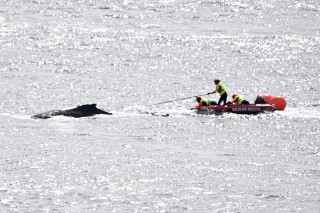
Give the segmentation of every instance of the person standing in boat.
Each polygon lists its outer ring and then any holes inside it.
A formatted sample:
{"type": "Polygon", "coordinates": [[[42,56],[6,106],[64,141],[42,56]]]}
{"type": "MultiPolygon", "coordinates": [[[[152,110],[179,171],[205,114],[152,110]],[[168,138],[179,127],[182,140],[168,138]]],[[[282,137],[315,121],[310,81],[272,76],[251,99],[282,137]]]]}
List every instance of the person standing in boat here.
{"type": "Polygon", "coordinates": [[[212,92],[208,93],[208,95],[213,94],[217,92],[219,93],[220,97],[219,102],[218,100],[218,105],[220,105],[222,101],[223,102],[225,106],[227,103],[227,94],[225,86],[222,84],[220,80],[216,79],[215,78],[214,82],[216,86],[216,90],[212,92]]]}
{"type": "Polygon", "coordinates": [[[198,103],[198,105],[196,107],[192,108],[191,109],[191,110],[195,110],[195,109],[197,110],[201,108],[203,106],[207,106],[214,105],[218,104],[214,101],[213,101],[199,97],[200,96],[196,96],[196,100],[198,103]]]}
{"type": "Polygon", "coordinates": [[[237,94],[233,94],[232,99],[233,97],[232,104],[238,105],[249,104],[250,104],[249,101],[248,101],[245,99],[241,97],[237,94]]]}

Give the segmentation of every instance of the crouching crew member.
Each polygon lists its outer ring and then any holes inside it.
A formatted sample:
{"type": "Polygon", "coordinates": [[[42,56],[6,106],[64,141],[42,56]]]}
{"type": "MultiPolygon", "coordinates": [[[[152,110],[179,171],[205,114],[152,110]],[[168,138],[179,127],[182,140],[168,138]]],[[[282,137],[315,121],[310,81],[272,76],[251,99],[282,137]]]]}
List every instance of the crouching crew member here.
{"type": "Polygon", "coordinates": [[[250,104],[248,101],[236,94],[233,94],[232,99],[233,97],[232,103],[236,105],[250,104]]]}
{"type": "Polygon", "coordinates": [[[198,95],[196,98],[196,100],[198,103],[199,104],[195,107],[190,109],[192,110],[196,109],[197,110],[201,108],[203,106],[207,106],[214,105],[218,104],[214,101],[213,101],[199,97],[198,95]]]}

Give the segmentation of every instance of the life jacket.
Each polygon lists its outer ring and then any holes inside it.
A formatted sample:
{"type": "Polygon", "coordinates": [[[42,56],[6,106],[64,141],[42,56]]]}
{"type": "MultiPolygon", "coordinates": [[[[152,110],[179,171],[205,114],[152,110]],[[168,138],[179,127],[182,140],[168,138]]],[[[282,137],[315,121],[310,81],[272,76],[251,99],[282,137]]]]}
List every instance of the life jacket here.
{"type": "Polygon", "coordinates": [[[245,99],[241,97],[237,96],[237,99],[236,104],[238,105],[242,104],[242,103],[245,99]]]}
{"type": "Polygon", "coordinates": [[[224,86],[220,81],[217,85],[218,87],[219,85],[219,90],[218,91],[220,96],[222,96],[225,92],[226,94],[226,90],[224,86]]]}
{"type": "Polygon", "coordinates": [[[202,103],[206,106],[207,106],[211,105],[211,101],[210,100],[201,98],[200,103],[202,103]]]}

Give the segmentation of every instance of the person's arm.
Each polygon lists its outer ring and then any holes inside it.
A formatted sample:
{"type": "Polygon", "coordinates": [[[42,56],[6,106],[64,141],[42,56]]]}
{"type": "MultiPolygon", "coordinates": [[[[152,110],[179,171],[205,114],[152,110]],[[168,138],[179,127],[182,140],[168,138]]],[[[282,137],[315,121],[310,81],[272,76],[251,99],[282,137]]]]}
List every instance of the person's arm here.
{"type": "Polygon", "coordinates": [[[191,109],[192,110],[196,109],[196,110],[200,109],[203,105],[203,103],[201,101],[197,106],[191,109]]]}
{"type": "Polygon", "coordinates": [[[208,93],[208,95],[211,94],[213,94],[219,91],[220,88],[217,84],[216,86],[216,90],[212,92],[208,93]]]}
{"type": "Polygon", "coordinates": [[[194,108],[197,109],[197,110],[201,108],[203,105],[203,104],[204,103],[200,102],[197,107],[194,108]]]}
{"type": "Polygon", "coordinates": [[[237,100],[237,97],[236,97],[232,100],[232,104],[235,104],[237,100]]]}

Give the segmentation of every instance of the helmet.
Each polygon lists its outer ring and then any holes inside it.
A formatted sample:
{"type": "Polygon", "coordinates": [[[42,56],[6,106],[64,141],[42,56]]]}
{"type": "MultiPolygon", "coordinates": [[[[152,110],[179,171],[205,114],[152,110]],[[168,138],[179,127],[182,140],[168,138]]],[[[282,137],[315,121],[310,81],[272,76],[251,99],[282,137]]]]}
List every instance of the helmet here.
{"type": "Polygon", "coordinates": [[[232,98],[235,98],[237,95],[235,92],[232,96],[232,98]]]}
{"type": "Polygon", "coordinates": [[[197,103],[198,102],[200,102],[201,98],[200,96],[196,96],[197,103]]]}

